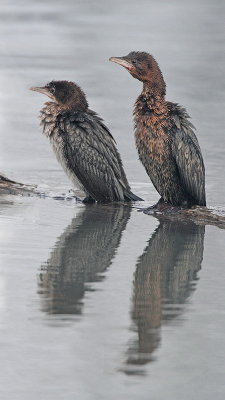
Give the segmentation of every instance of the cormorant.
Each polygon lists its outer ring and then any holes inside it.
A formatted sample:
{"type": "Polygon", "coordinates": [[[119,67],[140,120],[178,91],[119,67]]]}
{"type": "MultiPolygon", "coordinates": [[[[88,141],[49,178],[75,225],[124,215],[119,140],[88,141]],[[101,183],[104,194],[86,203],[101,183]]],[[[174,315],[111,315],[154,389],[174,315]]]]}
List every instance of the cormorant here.
{"type": "Polygon", "coordinates": [[[93,201],[104,202],[142,200],[132,193],[125,174],[120,156],[115,146],[115,142],[110,132],[101,119],[95,112],[89,109],[85,94],[75,83],[67,81],[52,81],[43,87],[32,87],[31,90],[39,92],[48,96],[53,101],[45,103],[40,116],[43,132],[49,139],[58,160],[67,174],[74,184],[83,190],[86,194],[84,201],[93,201]]]}
{"type": "Polygon", "coordinates": [[[156,206],[161,207],[167,203],[173,206],[180,206],[189,208],[194,205],[206,206],[205,189],[205,172],[203,160],[199,144],[194,132],[194,127],[189,120],[189,116],[184,108],[175,103],[169,102],[165,100],[166,86],[162,73],[156,61],[153,56],[145,52],[136,52],[132,51],[127,56],[121,57],[111,57],[110,61],[117,63],[124,67],[135,78],[143,82],[143,89],[135,104],[134,113],[135,138],[140,160],[143,164],[154,186],[159,193],[161,197],[156,206]]]}

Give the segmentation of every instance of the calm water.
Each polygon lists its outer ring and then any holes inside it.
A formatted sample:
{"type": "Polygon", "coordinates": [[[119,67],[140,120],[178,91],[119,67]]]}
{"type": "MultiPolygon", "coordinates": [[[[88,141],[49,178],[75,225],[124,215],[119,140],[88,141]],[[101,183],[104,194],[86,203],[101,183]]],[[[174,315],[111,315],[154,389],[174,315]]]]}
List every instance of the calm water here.
{"type": "MultiPolygon", "coordinates": [[[[225,395],[225,338],[225,290],[225,231],[215,227],[176,222],[144,215],[131,207],[77,204],[73,201],[5,196],[0,197],[0,345],[1,358],[0,377],[0,397],[4,400],[118,400],[149,400],[180,399],[223,400],[225,395]]],[[[18,181],[37,184],[50,195],[68,193],[71,185],[57,163],[48,142],[41,134],[36,116],[45,98],[27,90],[30,86],[42,84],[54,79],[70,79],[80,84],[88,96],[90,106],[101,114],[115,137],[133,190],[146,199],[145,205],[155,202],[158,197],[137,158],[132,131],[132,105],[141,89],[140,84],[119,67],[107,61],[109,57],[123,55],[132,50],[146,50],[155,55],[164,73],[168,88],[167,98],[186,106],[196,126],[206,165],[208,206],[225,209],[224,165],[225,161],[224,109],[225,93],[223,85],[225,60],[224,31],[225,3],[221,0],[134,1],[54,1],[2,0],[0,4],[0,154],[0,171],[18,181]]]]}

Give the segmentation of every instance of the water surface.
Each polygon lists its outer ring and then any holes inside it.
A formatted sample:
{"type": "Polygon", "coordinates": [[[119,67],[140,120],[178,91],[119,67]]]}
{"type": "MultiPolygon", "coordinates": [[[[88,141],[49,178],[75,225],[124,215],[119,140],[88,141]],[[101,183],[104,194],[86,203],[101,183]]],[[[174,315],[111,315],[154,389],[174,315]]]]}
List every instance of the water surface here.
{"type": "Polygon", "coordinates": [[[208,205],[224,209],[225,188],[224,183],[225,142],[224,133],[224,90],[222,85],[225,61],[224,40],[224,1],[179,1],[78,1],[8,1],[0,3],[0,136],[1,146],[0,171],[15,180],[37,185],[51,197],[45,199],[3,195],[0,199],[0,347],[1,354],[0,393],[2,399],[87,400],[148,400],[180,399],[223,400],[225,393],[224,375],[225,281],[224,254],[225,232],[215,227],[167,220],[162,217],[147,216],[128,206],[102,205],[85,206],[72,200],[55,200],[50,196],[67,193],[72,186],[56,161],[48,142],[41,134],[37,118],[38,112],[44,101],[43,97],[28,91],[29,86],[41,85],[53,79],[75,80],[86,92],[91,107],[103,117],[115,137],[133,191],[145,199],[144,207],[159,198],[137,157],[132,130],[132,106],[142,87],[124,71],[106,60],[111,56],[121,56],[132,50],[148,50],[156,57],[164,73],[168,89],[168,99],[186,106],[196,127],[206,166],[206,182],[208,205]]]}

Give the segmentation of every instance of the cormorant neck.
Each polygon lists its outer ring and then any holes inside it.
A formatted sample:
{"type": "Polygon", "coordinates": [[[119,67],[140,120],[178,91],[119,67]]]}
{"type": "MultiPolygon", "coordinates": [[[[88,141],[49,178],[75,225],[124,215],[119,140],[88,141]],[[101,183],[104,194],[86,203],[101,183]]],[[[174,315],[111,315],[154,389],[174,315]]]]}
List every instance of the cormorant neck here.
{"type": "Polygon", "coordinates": [[[143,84],[142,96],[146,98],[146,100],[150,99],[154,100],[160,99],[164,100],[165,98],[166,90],[166,86],[164,80],[162,76],[160,76],[160,78],[153,81],[144,81],[143,84]]]}
{"type": "Polygon", "coordinates": [[[162,73],[156,61],[152,56],[151,58],[151,67],[148,71],[143,80],[143,95],[152,97],[160,97],[164,99],[166,92],[166,84],[163,77],[162,73]]]}
{"type": "Polygon", "coordinates": [[[85,98],[79,99],[81,98],[76,99],[76,98],[72,100],[67,102],[66,104],[62,104],[60,105],[62,109],[63,109],[66,111],[74,111],[83,112],[87,111],[88,107],[88,104],[85,98]]]}
{"type": "Polygon", "coordinates": [[[141,96],[148,108],[154,112],[155,113],[159,115],[167,113],[167,104],[165,98],[165,85],[162,92],[162,87],[159,87],[149,82],[144,82],[143,85],[143,89],[141,93],[141,96]]]}

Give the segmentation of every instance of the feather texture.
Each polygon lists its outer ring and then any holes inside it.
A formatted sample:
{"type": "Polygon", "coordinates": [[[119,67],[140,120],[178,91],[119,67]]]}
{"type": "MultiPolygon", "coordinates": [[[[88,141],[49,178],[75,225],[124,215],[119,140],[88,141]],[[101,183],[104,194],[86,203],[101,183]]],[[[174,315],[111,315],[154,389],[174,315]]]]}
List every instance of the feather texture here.
{"type": "Polygon", "coordinates": [[[85,192],[87,196],[91,196],[95,200],[101,202],[106,202],[130,200],[142,200],[132,193],[124,171],[121,159],[115,145],[115,141],[101,119],[96,113],[88,109],[84,112],[69,110],[63,111],[54,103],[47,103],[41,112],[41,122],[43,126],[43,132],[50,140],[57,158],[72,181],[85,192]]]}
{"type": "Polygon", "coordinates": [[[157,114],[155,110],[150,113],[145,114],[146,106],[146,100],[140,95],[135,106],[135,131],[136,143],[140,159],[142,162],[156,189],[164,200],[174,205],[186,205],[190,206],[195,204],[203,206],[206,206],[205,189],[205,170],[201,150],[194,132],[194,127],[191,123],[185,109],[174,103],[159,101],[153,105],[157,106],[157,114]]]}
{"type": "Polygon", "coordinates": [[[181,206],[190,207],[194,205],[206,206],[205,191],[205,172],[203,160],[199,144],[194,132],[194,128],[190,121],[185,109],[174,103],[165,101],[166,85],[163,76],[158,64],[152,55],[148,53],[132,51],[127,56],[119,57],[111,57],[110,61],[117,63],[123,67],[135,78],[143,83],[143,89],[135,104],[134,113],[135,136],[139,157],[145,168],[154,186],[161,196],[160,203],[165,202],[169,203],[173,206],[181,206]]]}

